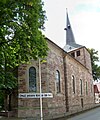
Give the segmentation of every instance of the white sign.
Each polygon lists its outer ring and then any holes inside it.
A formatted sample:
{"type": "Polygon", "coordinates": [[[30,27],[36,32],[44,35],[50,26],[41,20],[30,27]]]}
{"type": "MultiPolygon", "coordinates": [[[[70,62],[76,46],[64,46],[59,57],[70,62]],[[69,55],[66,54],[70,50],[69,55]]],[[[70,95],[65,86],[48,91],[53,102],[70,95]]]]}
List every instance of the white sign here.
{"type": "Polygon", "coordinates": [[[19,93],[19,98],[40,98],[40,94],[42,98],[53,98],[53,94],[51,93],[40,93],[42,94],[38,93],[19,93]]]}

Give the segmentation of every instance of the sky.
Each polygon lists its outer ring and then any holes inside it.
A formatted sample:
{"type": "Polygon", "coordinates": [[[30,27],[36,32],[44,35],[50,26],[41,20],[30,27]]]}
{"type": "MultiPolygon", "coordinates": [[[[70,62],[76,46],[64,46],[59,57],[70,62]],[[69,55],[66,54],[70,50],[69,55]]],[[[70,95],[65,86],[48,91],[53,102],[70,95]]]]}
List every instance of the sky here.
{"type": "MultiPolygon", "coordinates": [[[[80,44],[81,45],[85,46],[88,48],[94,48],[97,52],[98,50],[98,56],[100,59],[100,0],[41,0],[44,2],[44,6],[43,8],[46,12],[47,19],[44,26],[45,26],[45,31],[43,31],[43,34],[55,43],[62,48],[65,46],[66,40],[66,33],[64,29],[65,27],[66,29],[66,7],[67,9],[67,10],[69,18],[74,35],[76,43],[80,44]]],[[[100,65],[100,60],[99,63],[100,65]]]]}

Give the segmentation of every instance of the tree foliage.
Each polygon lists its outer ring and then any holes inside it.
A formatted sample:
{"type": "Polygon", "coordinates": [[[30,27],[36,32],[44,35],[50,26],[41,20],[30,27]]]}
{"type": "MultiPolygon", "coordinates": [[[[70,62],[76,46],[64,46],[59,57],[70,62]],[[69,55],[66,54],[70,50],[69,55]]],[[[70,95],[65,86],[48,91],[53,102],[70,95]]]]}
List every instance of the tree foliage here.
{"type": "Polygon", "coordinates": [[[9,92],[3,94],[9,94],[11,90],[13,90],[16,86],[17,88],[17,82],[16,78],[17,78],[15,73],[16,67],[22,63],[26,63],[27,62],[31,59],[37,59],[38,57],[42,58],[46,56],[47,55],[47,51],[48,49],[47,44],[45,40],[44,35],[42,35],[41,29],[44,29],[44,24],[46,16],[45,15],[45,11],[43,11],[43,2],[40,0],[0,0],[0,90],[6,91],[4,92],[8,91],[9,92]]]}
{"type": "Polygon", "coordinates": [[[92,48],[93,49],[88,49],[90,54],[91,59],[92,71],[93,76],[94,80],[96,80],[100,79],[100,66],[96,63],[99,62],[98,51],[96,51],[96,50],[92,48]]]}
{"type": "MultiPolygon", "coordinates": [[[[46,43],[42,34],[40,30],[44,28],[43,26],[45,18],[45,13],[42,9],[43,4],[41,1],[41,0],[4,0],[0,0],[0,35],[0,45],[4,46],[3,47],[2,49],[6,49],[4,47],[8,46],[10,51],[11,50],[13,49],[13,51],[14,57],[18,57],[18,59],[14,58],[16,59],[18,63],[29,60],[31,58],[36,58],[37,56],[42,57],[46,55],[47,48],[46,43]]],[[[12,53],[11,54],[12,56],[12,53]]]]}

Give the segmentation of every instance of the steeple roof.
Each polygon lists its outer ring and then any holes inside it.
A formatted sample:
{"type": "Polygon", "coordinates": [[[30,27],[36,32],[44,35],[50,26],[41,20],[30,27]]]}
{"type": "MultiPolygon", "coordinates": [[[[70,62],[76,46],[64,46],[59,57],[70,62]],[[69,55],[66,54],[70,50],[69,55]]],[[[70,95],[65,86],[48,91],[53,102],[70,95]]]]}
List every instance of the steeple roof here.
{"type": "Polygon", "coordinates": [[[66,26],[65,31],[66,29],[66,45],[64,46],[64,50],[67,51],[69,51],[76,48],[82,47],[82,46],[76,43],[72,29],[69,19],[68,14],[68,12],[66,16],[67,16],[66,26]]]}
{"type": "Polygon", "coordinates": [[[69,19],[68,15],[67,13],[67,18],[66,31],[67,32],[66,39],[66,44],[69,44],[76,43],[75,40],[74,36],[71,25],[69,19]]]}

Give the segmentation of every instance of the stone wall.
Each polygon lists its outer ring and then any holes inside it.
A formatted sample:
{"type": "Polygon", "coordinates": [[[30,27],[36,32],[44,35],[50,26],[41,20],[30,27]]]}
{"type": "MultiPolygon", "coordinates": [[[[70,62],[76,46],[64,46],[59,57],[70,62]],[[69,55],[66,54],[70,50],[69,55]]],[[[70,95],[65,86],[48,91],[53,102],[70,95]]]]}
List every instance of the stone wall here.
{"type": "Polygon", "coordinates": [[[81,64],[73,58],[67,55],[66,57],[67,71],[67,78],[68,94],[68,99],[69,111],[78,110],[76,109],[81,109],[85,108],[84,109],[93,105],[94,103],[94,96],[93,85],[93,81],[92,81],[93,79],[91,74],[87,68],[86,68],[81,64]],[[75,93],[73,93],[73,88],[72,77],[70,76],[74,75],[75,79],[75,93]],[[82,80],[82,94],[81,96],[80,80],[82,80]],[[86,81],[87,83],[87,93],[86,90],[86,81]],[[82,100],[83,102],[83,107],[82,104],[82,100]]]}
{"type": "MultiPolygon", "coordinates": [[[[48,55],[46,59],[46,63],[42,63],[41,66],[42,88],[42,92],[45,93],[51,93],[53,94],[53,98],[43,98],[43,112],[44,116],[47,115],[54,114],[65,113],[66,109],[65,104],[65,90],[64,73],[63,57],[63,53],[61,49],[56,46],[56,49],[55,46],[51,43],[49,43],[49,47],[50,49],[48,53],[48,55]],[[56,88],[55,79],[56,70],[59,70],[60,72],[60,82],[61,92],[57,94],[56,92],[56,88]]],[[[18,101],[18,117],[32,117],[39,116],[40,114],[40,104],[39,99],[19,98],[18,101]]],[[[37,72],[37,94],[39,91],[39,80],[38,61],[31,60],[29,65],[25,65],[25,64],[20,66],[18,70],[18,79],[19,87],[18,92],[21,93],[28,93],[29,91],[28,82],[29,80],[28,75],[28,71],[31,66],[34,66],[36,68],[37,72]]]]}
{"type": "MultiPolygon", "coordinates": [[[[26,65],[25,64],[20,66],[18,70],[18,80],[19,86],[18,93],[28,93],[29,91],[29,76],[28,71],[29,73],[29,69],[31,66],[35,67],[37,72],[36,71],[37,85],[37,93],[39,93],[39,78],[38,65],[38,61],[36,61],[32,60],[31,62],[30,60],[30,64],[26,65]]],[[[33,99],[27,98],[19,98],[18,101],[18,117],[32,117],[39,116],[40,114],[40,102],[38,98],[33,98],[35,99],[31,98],[33,99]]],[[[44,66],[42,66],[43,70],[42,75],[43,79],[42,80],[42,84],[43,92],[46,92],[43,90],[47,87],[46,86],[44,79],[46,74],[44,76],[44,66]]],[[[47,101],[43,100],[44,111],[44,115],[47,111],[46,110],[47,101]]]]}
{"type": "Polygon", "coordinates": [[[52,114],[59,114],[64,113],[66,112],[65,99],[65,86],[64,75],[64,71],[63,56],[63,51],[58,47],[51,43],[49,43],[49,46],[50,50],[48,54],[47,61],[47,69],[48,67],[47,73],[47,77],[49,89],[49,92],[53,93],[53,97],[52,99],[48,99],[48,105],[49,113],[52,114]],[[60,74],[60,82],[61,92],[59,93],[56,92],[56,82],[55,84],[56,78],[56,70],[59,70],[60,74]]]}
{"type": "MultiPolygon", "coordinates": [[[[78,111],[84,109],[86,109],[93,106],[94,102],[94,94],[92,80],[93,80],[90,67],[90,62],[89,53],[88,55],[84,48],[80,49],[82,57],[81,56],[80,61],[83,61],[84,64],[83,65],[77,60],[65,52],[55,44],[52,42],[48,41],[48,45],[49,49],[47,59],[46,57],[46,62],[41,64],[42,87],[42,92],[45,93],[51,93],[53,94],[53,98],[43,98],[43,115],[46,116],[63,114],[69,111],[69,112],[74,111],[78,111]],[[56,88],[56,73],[57,69],[60,73],[60,84],[61,92],[59,93],[57,93],[56,88]],[[72,81],[71,76],[74,75],[75,77],[75,93],[73,93],[72,89],[72,81]],[[80,93],[80,78],[83,82],[83,91],[82,96],[80,93]],[[86,94],[86,81],[87,83],[88,92],[86,94]],[[88,66],[87,69],[84,65],[88,66]],[[83,104],[82,106],[82,102],[83,100],[83,104]],[[89,67],[88,65],[89,62],[89,67]]],[[[39,93],[39,84],[40,86],[39,77],[39,65],[38,61],[31,60],[29,64],[28,65],[26,64],[21,65],[18,70],[18,85],[19,83],[18,89],[18,93],[28,93],[29,91],[29,76],[28,71],[29,73],[29,68],[32,66],[36,68],[37,88],[37,93],[39,93]]],[[[31,117],[40,116],[40,103],[39,99],[35,98],[35,99],[18,98],[18,117],[31,117]]]]}
{"type": "Polygon", "coordinates": [[[91,62],[91,60],[90,55],[88,51],[85,47],[81,47],[81,48],[76,49],[68,53],[71,55],[71,53],[74,53],[75,57],[75,59],[76,59],[87,68],[90,70],[88,71],[92,73],[91,62]],[[77,51],[80,51],[80,55],[78,57],[77,55],[77,51]]]}

